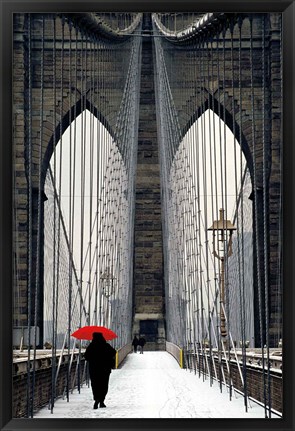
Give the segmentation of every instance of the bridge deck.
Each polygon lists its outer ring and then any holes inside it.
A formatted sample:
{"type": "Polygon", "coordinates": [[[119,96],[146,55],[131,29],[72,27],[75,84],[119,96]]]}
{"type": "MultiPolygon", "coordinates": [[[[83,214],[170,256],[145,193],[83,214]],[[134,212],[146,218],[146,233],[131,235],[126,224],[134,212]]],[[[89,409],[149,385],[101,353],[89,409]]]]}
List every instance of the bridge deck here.
{"type": "Polygon", "coordinates": [[[121,368],[111,372],[109,391],[105,401],[107,408],[103,409],[93,410],[93,402],[91,388],[84,385],[80,394],[76,391],[70,396],[70,402],[61,399],[56,401],[53,414],[45,407],[34,416],[38,418],[169,418],[264,418],[264,408],[250,400],[249,412],[245,412],[243,396],[234,393],[232,401],[229,400],[229,394],[225,388],[220,394],[219,384],[215,381],[212,387],[192,372],[181,369],[175,359],[168,352],[144,352],[144,354],[129,354],[121,368]]]}

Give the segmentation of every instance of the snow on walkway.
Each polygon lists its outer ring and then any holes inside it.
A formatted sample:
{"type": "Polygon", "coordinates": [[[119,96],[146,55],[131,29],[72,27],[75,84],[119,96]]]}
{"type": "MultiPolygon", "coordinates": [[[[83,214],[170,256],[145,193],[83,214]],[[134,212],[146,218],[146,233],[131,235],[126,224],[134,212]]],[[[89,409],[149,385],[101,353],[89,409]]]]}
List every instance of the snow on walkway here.
{"type": "Polygon", "coordinates": [[[34,417],[39,418],[102,418],[106,419],[117,418],[245,418],[264,418],[264,409],[252,401],[246,414],[242,395],[234,394],[231,402],[229,399],[229,395],[226,389],[221,393],[217,381],[211,388],[208,380],[203,382],[202,378],[187,370],[180,369],[176,360],[168,352],[144,352],[144,354],[129,354],[121,368],[112,371],[110,378],[109,390],[105,402],[108,408],[93,410],[93,400],[91,388],[84,384],[80,394],[76,391],[70,395],[70,401],[59,399],[55,403],[53,414],[46,408],[41,409],[34,417]]]}

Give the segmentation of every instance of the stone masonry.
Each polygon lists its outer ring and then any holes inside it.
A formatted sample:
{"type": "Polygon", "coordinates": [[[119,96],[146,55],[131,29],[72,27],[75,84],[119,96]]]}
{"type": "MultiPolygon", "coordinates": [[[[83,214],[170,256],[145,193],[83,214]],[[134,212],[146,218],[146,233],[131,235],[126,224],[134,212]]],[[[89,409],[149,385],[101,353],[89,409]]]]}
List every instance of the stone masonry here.
{"type": "Polygon", "coordinates": [[[146,349],[164,349],[165,331],[164,327],[165,297],[163,281],[163,261],[162,238],[161,211],[160,180],[160,171],[158,155],[157,130],[154,85],[152,40],[144,37],[142,49],[142,63],[139,116],[138,151],[136,186],[135,221],[134,268],[134,320],[133,333],[138,334],[143,333],[147,341],[146,349]]]}

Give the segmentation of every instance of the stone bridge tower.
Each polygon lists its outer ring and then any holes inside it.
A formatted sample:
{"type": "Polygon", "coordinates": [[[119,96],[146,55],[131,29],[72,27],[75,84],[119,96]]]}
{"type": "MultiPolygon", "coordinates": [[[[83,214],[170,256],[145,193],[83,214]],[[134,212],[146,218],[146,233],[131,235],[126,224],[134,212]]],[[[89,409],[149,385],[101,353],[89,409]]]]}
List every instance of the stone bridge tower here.
{"type": "Polygon", "coordinates": [[[152,31],[150,14],[144,14],[143,34],[148,37],[143,37],[142,46],[142,56],[139,119],[138,148],[136,187],[135,218],[134,269],[134,315],[133,334],[144,334],[147,341],[146,348],[152,350],[165,349],[165,298],[163,276],[163,258],[162,235],[160,182],[160,170],[158,154],[157,129],[154,83],[153,40],[148,34],[152,31]]]}

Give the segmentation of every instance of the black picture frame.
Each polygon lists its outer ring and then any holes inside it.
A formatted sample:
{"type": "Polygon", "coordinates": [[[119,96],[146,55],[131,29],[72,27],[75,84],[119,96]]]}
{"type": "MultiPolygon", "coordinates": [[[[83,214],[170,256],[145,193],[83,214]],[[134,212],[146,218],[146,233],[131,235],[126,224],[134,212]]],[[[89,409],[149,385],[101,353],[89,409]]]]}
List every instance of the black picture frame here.
{"type": "Polygon", "coordinates": [[[205,1],[191,0],[182,1],[166,0],[157,1],[151,0],[141,1],[137,0],[81,1],[72,0],[66,1],[53,0],[49,1],[37,0],[28,1],[0,0],[0,14],[1,86],[0,90],[1,100],[0,132],[1,138],[0,174],[1,178],[0,197],[1,206],[0,243],[1,265],[0,269],[1,281],[0,292],[1,320],[0,333],[0,375],[1,391],[0,412],[1,430],[24,430],[31,429],[54,430],[79,429],[84,430],[97,429],[102,430],[137,429],[151,430],[180,429],[217,430],[221,429],[248,430],[275,429],[287,431],[295,429],[294,380],[294,370],[295,356],[293,340],[294,324],[294,246],[295,242],[294,231],[294,175],[295,171],[294,148],[295,139],[294,132],[295,82],[295,6],[294,1],[265,0],[261,1],[251,0],[238,2],[234,0],[205,1]],[[179,11],[268,12],[275,11],[283,13],[283,85],[284,89],[283,122],[283,134],[284,140],[283,157],[283,306],[284,351],[283,418],[278,420],[254,419],[109,419],[12,419],[12,412],[12,248],[12,75],[12,13],[17,12],[73,12],[94,11],[98,9],[104,11],[137,11],[141,12],[158,11],[179,11]]]}

